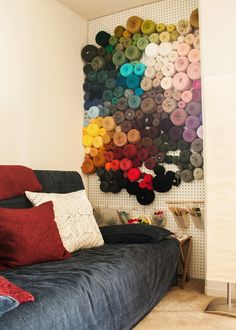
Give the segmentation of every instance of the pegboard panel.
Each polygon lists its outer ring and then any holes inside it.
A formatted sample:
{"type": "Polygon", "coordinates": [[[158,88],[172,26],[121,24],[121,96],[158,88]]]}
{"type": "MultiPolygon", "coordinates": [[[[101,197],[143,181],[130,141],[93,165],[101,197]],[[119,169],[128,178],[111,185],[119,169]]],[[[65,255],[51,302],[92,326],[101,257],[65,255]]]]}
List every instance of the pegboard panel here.
{"type": "MultiPolygon", "coordinates": [[[[189,201],[204,200],[204,180],[199,181],[195,180],[190,183],[184,183],[183,181],[179,187],[173,187],[168,193],[156,193],[156,197],[153,203],[147,206],[140,205],[136,200],[135,196],[129,196],[125,190],[118,194],[106,193],[102,193],[99,188],[99,179],[94,175],[89,177],[89,185],[88,189],[90,201],[94,206],[107,207],[111,207],[119,209],[129,209],[133,210],[140,215],[144,214],[148,215],[159,209],[163,210],[165,214],[165,226],[171,230],[176,231],[178,228],[172,215],[168,208],[166,201],[189,201]]],[[[198,7],[198,0],[164,0],[157,2],[114,14],[104,17],[89,21],[88,26],[88,43],[95,44],[95,37],[98,31],[103,30],[113,34],[114,29],[117,25],[121,25],[125,26],[128,18],[133,15],[139,16],[145,19],[152,19],[156,22],[173,23],[177,23],[180,19],[189,17],[192,10],[198,7]]],[[[190,267],[190,276],[194,278],[205,278],[205,234],[204,230],[196,228],[191,220],[189,227],[183,230],[183,232],[193,237],[193,246],[190,267]]],[[[176,169],[174,165],[165,165],[166,169],[176,169]]],[[[204,208],[204,204],[199,205],[203,214],[204,208]]]]}
{"type": "Polygon", "coordinates": [[[121,25],[125,26],[128,18],[133,15],[136,15],[146,19],[151,19],[157,22],[163,22],[167,24],[172,23],[177,23],[179,19],[185,18],[189,18],[192,10],[198,7],[198,0],[161,0],[153,3],[138,7],[128,10],[120,12],[107,16],[92,20],[88,22],[88,42],[91,44],[95,44],[95,37],[97,32],[101,30],[105,30],[113,35],[114,29],[117,25],[121,25]]]}

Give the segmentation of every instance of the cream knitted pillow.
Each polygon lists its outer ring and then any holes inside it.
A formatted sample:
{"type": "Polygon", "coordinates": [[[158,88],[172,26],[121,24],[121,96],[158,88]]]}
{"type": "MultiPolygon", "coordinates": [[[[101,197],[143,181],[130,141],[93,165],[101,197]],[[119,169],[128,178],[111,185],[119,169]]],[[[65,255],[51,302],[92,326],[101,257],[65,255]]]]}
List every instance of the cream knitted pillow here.
{"type": "Polygon", "coordinates": [[[92,207],[87,197],[85,190],[80,190],[75,192],[63,194],[51,193],[39,193],[26,191],[25,193],[27,197],[34,206],[37,206],[48,201],[52,201],[55,215],[55,219],[63,244],[67,251],[72,252],[76,251],[80,249],[84,249],[101,246],[105,243],[104,242],[101,233],[94,217],[92,207]]]}

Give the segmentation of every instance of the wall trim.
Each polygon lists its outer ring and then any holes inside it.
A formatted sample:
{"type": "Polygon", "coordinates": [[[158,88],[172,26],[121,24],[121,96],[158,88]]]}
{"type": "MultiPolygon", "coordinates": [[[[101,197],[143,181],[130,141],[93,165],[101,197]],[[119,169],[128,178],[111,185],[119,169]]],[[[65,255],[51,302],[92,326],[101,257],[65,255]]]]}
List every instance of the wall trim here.
{"type": "MultiPolygon", "coordinates": [[[[215,281],[206,280],[205,283],[205,293],[207,296],[220,297],[226,297],[226,292],[227,292],[226,288],[226,284],[225,282],[221,282],[215,281]]],[[[232,298],[236,298],[236,284],[231,284],[232,296],[232,298]]]]}

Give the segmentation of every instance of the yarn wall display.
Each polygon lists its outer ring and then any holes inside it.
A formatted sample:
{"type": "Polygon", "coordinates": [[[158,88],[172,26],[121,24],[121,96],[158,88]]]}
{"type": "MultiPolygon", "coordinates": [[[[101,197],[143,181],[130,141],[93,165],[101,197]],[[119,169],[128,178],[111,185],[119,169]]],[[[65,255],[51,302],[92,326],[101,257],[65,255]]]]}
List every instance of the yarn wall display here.
{"type": "Polygon", "coordinates": [[[80,53],[85,63],[84,67],[85,81],[83,85],[84,93],[84,108],[83,141],[85,157],[82,166],[82,171],[87,174],[95,174],[99,176],[101,192],[119,193],[124,188],[130,194],[135,195],[138,202],[143,205],[151,204],[155,198],[155,191],[161,193],[169,191],[173,185],[178,187],[182,181],[187,182],[203,179],[203,134],[201,104],[200,40],[199,34],[198,9],[194,9],[188,19],[183,19],[175,24],[156,23],[150,19],[144,20],[137,16],[131,16],[126,23],[126,27],[120,26],[115,27],[113,36],[103,30],[97,33],[95,39],[97,46],[90,44],[85,46],[80,53]],[[175,164],[176,171],[165,170],[165,164],[175,164]]]}

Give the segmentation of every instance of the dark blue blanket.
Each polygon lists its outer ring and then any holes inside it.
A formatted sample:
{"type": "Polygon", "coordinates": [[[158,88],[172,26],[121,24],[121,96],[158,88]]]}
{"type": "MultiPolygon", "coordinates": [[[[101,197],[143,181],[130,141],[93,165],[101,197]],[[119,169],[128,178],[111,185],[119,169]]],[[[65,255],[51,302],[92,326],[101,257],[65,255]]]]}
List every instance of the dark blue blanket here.
{"type": "Polygon", "coordinates": [[[15,308],[19,305],[19,302],[13,298],[9,296],[4,295],[0,295],[0,317],[7,312],[15,308]]]}
{"type": "Polygon", "coordinates": [[[5,271],[0,272],[9,280],[35,295],[36,302],[25,303],[0,317],[0,330],[119,330],[131,329],[142,317],[150,311],[174,283],[179,253],[178,242],[173,239],[166,239],[157,243],[141,244],[116,244],[106,245],[100,248],[86,250],[75,253],[72,258],[64,261],[47,263],[18,268],[17,270],[5,271]]]}

